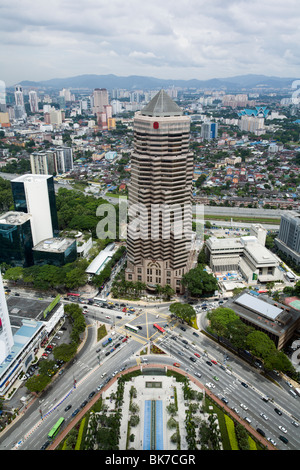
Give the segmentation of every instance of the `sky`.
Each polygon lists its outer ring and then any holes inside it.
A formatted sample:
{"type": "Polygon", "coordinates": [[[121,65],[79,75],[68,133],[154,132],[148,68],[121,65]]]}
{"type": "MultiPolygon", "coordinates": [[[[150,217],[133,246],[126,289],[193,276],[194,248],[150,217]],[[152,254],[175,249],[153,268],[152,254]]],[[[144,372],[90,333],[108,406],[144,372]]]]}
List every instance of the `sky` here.
{"type": "Polygon", "coordinates": [[[169,79],[198,79],[223,78],[247,74],[261,74],[271,76],[300,78],[300,15],[299,0],[98,0],[0,0],[0,79],[10,86],[24,80],[44,80],[69,77],[86,74],[114,74],[120,76],[138,75],[169,79]]]}

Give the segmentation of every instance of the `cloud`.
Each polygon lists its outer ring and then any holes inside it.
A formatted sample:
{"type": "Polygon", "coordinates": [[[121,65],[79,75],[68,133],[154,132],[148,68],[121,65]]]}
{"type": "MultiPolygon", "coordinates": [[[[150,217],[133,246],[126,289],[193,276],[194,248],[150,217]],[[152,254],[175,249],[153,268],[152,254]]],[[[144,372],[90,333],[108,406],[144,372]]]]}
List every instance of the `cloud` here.
{"type": "Polygon", "coordinates": [[[102,73],[150,75],[165,78],[207,78],[231,76],[243,73],[260,73],[268,75],[297,76],[299,68],[299,52],[300,34],[299,5],[297,0],[254,0],[250,1],[238,0],[149,0],[145,3],[138,0],[111,0],[107,2],[96,0],[49,0],[45,1],[27,0],[2,0],[0,4],[0,69],[6,82],[13,83],[25,79],[37,80],[88,73],[102,73]]]}

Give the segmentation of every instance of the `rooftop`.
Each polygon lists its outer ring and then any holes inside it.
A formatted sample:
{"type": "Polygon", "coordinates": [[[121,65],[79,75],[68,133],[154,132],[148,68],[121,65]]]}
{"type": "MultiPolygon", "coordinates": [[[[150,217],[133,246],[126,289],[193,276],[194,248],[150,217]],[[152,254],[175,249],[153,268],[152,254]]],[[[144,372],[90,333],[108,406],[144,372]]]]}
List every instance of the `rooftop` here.
{"type": "Polygon", "coordinates": [[[154,97],[141,111],[141,115],[156,116],[161,117],[172,116],[176,116],[183,115],[183,111],[169,96],[162,88],[154,97]]]}
{"type": "Polygon", "coordinates": [[[31,215],[30,215],[26,213],[14,211],[10,211],[0,215],[0,224],[15,225],[20,225],[27,221],[31,219],[31,215]]]}
{"type": "Polygon", "coordinates": [[[63,238],[59,237],[61,238],[51,238],[43,240],[33,247],[33,250],[38,251],[53,252],[58,253],[63,252],[70,246],[74,243],[74,240],[70,238],[63,238]]]}

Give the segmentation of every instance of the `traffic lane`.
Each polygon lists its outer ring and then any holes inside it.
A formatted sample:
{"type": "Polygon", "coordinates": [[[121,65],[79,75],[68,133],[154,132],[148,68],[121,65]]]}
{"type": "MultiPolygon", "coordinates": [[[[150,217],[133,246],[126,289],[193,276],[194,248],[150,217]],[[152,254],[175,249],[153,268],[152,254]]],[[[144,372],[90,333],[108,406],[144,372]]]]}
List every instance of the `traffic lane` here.
{"type": "MultiPolygon", "coordinates": [[[[176,341],[172,345],[169,339],[162,345],[175,356],[175,361],[182,365],[185,370],[189,370],[195,375],[200,372],[201,376],[200,382],[204,383],[211,382],[215,386],[212,390],[214,394],[219,394],[223,396],[230,396],[230,408],[234,408],[238,410],[239,415],[250,415],[255,426],[265,427],[269,436],[276,440],[276,433],[279,425],[283,425],[274,410],[270,413],[271,409],[266,408],[266,403],[262,401],[261,397],[251,386],[246,388],[242,385],[241,380],[232,374],[231,379],[222,368],[212,364],[210,367],[206,362],[206,357],[197,358],[195,363],[189,363],[192,350],[188,349],[182,348],[182,344],[176,341]],[[244,411],[239,405],[244,402],[249,409],[244,411]],[[267,416],[268,420],[259,415],[262,413],[267,416]],[[214,378],[216,376],[220,379],[216,381],[214,378]],[[212,371],[210,373],[207,367],[212,371]],[[250,406],[249,402],[252,402],[250,406]]],[[[273,409],[276,404],[272,403],[273,409]]],[[[289,419],[286,415],[286,421],[289,419]]]]}

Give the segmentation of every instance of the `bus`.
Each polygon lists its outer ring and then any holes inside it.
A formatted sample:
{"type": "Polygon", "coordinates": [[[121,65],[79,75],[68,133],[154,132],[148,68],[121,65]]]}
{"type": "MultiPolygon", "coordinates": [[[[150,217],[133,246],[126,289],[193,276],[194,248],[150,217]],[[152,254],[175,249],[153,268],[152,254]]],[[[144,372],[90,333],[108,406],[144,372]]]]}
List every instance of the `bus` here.
{"type": "Polygon", "coordinates": [[[162,333],[166,332],[165,331],[162,327],[155,323],[154,325],[153,323],[153,327],[155,328],[162,333]]]}
{"type": "Polygon", "coordinates": [[[131,331],[135,333],[138,333],[139,332],[138,328],[135,327],[131,325],[127,324],[124,325],[126,330],[127,328],[130,332],[131,331]]]}
{"type": "Polygon", "coordinates": [[[287,280],[291,282],[295,282],[295,280],[296,280],[294,275],[292,274],[294,273],[292,273],[288,271],[287,273],[286,271],[286,276],[287,280]]]}
{"type": "Polygon", "coordinates": [[[50,431],[47,438],[52,439],[57,435],[61,428],[65,420],[65,418],[61,417],[56,423],[50,431]]]}

